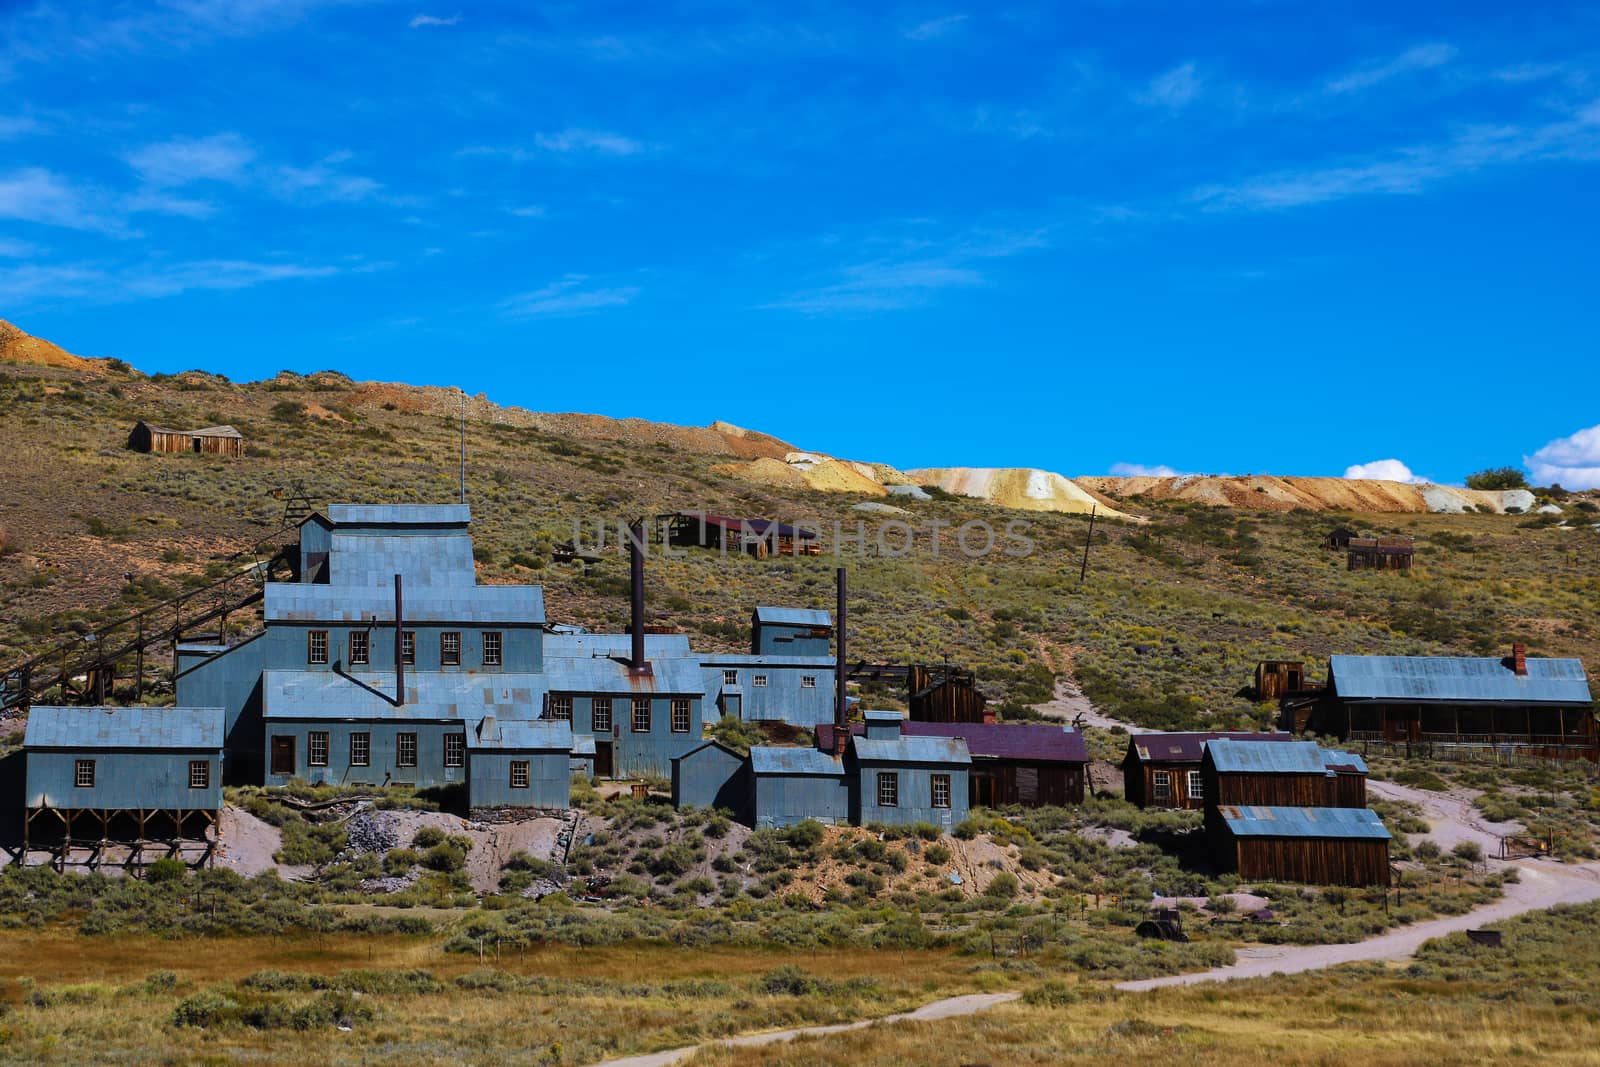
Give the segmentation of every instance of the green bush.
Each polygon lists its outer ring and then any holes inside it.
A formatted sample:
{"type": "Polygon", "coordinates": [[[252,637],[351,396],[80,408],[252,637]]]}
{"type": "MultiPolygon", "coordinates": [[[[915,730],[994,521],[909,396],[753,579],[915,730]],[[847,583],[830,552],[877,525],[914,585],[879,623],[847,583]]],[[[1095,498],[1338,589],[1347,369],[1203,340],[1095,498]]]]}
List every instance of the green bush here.
{"type": "Polygon", "coordinates": [[[187,873],[188,867],[182,860],[170,857],[164,857],[153,862],[145,869],[145,879],[153,884],[159,884],[183,880],[187,873]]]}

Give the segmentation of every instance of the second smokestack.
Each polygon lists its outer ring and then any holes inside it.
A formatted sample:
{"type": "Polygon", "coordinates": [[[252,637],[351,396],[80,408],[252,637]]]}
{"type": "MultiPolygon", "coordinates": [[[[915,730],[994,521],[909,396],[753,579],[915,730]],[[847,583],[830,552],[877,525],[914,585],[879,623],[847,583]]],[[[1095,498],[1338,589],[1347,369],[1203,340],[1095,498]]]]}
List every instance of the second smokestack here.
{"type": "Polygon", "coordinates": [[[846,691],[847,669],[847,571],[841,566],[836,573],[837,598],[835,623],[836,627],[836,730],[842,732],[848,730],[848,716],[846,691]]]}
{"type": "Polygon", "coordinates": [[[645,530],[642,522],[637,522],[629,526],[630,579],[631,593],[631,617],[630,621],[631,647],[629,665],[634,674],[648,673],[650,669],[645,653],[644,608],[644,542],[645,530]]]}

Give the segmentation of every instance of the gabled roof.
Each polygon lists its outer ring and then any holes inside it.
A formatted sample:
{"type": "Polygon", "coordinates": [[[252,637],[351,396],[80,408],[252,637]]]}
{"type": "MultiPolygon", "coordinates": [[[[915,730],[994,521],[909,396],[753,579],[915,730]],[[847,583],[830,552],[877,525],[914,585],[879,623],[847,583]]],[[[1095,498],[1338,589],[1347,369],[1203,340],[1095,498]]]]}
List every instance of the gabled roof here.
{"type": "Polygon", "coordinates": [[[753,746],[750,752],[751,765],[754,773],[759,776],[778,776],[793,775],[816,776],[843,776],[844,768],[841,760],[811,748],[772,746],[753,746]]]}
{"type": "Polygon", "coordinates": [[[549,690],[566,693],[590,693],[628,697],[633,695],[704,696],[707,691],[707,681],[697,660],[681,657],[652,657],[648,660],[652,669],[650,674],[634,676],[624,659],[603,657],[555,658],[545,656],[543,667],[549,690]]]}
{"type": "Polygon", "coordinates": [[[467,731],[467,744],[470,749],[509,751],[549,751],[570,752],[573,747],[573,737],[570,724],[563,720],[523,719],[501,719],[493,715],[483,717],[476,728],[467,731]]]}
{"type": "Polygon", "coordinates": [[[907,721],[902,724],[902,734],[909,736],[963,737],[971,756],[1038,762],[1087,762],[1089,758],[1082,733],[1063,726],[1034,723],[944,723],[907,721]]]}
{"type": "Polygon", "coordinates": [[[754,618],[757,623],[806,626],[813,627],[832,627],[832,615],[826,610],[764,605],[754,608],[754,618]]]}
{"type": "Polygon", "coordinates": [[[1330,685],[1338,698],[1349,700],[1404,700],[1408,701],[1541,703],[1589,706],[1592,700],[1582,661],[1574,658],[1526,658],[1527,675],[1517,675],[1505,660],[1489,657],[1337,656],[1330,657],[1330,685]]]}
{"type": "Polygon", "coordinates": [[[744,518],[696,513],[680,513],[680,517],[703,523],[708,526],[736,532],[747,531],[759,537],[766,537],[770,531],[775,530],[778,536],[796,538],[804,540],[818,538],[818,532],[814,529],[793,526],[762,518],[744,518]]]}
{"type": "MultiPolygon", "coordinates": [[[[546,618],[541,586],[530,585],[506,586],[413,586],[408,575],[403,597],[403,615],[407,624],[518,625],[542,625],[546,618]]],[[[269,582],[264,586],[264,619],[269,622],[308,622],[359,623],[373,619],[377,625],[394,625],[393,570],[386,584],[358,585],[269,582]]]]}
{"type": "MultiPolygon", "coordinates": [[[[542,638],[545,657],[570,658],[625,656],[631,653],[631,635],[627,633],[548,633],[542,638]]],[[[647,658],[653,660],[659,657],[693,657],[688,634],[645,634],[645,649],[647,658]]]]}
{"type": "Polygon", "coordinates": [[[853,736],[851,742],[853,752],[858,760],[871,763],[921,763],[966,765],[972,763],[966,742],[960,738],[903,736],[893,739],[869,739],[863,736],[853,736]]]}
{"type": "Polygon", "coordinates": [[[1149,762],[1200,762],[1205,744],[1209,740],[1226,739],[1254,742],[1292,742],[1298,740],[1294,735],[1287,733],[1227,732],[1174,732],[1134,734],[1130,738],[1130,752],[1136,754],[1139,760],[1149,762]]]}
{"type": "Polygon", "coordinates": [[[1325,766],[1331,771],[1356,772],[1362,774],[1369,774],[1369,769],[1362,757],[1356,754],[1342,750],[1326,749],[1322,753],[1325,766]]]}
{"type": "Polygon", "coordinates": [[[235,428],[230,425],[222,425],[193,429],[179,429],[155,425],[142,421],[138,424],[144,426],[153,433],[171,434],[181,436],[243,439],[243,435],[235,428]]]}
{"type": "Polygon", "coordinates": [[[1366,808],[1314,808],[1283,806],[1224,805],[1217,808],[1229,831],[1237,836],[1388,840],[1391,836],[1376,813],[1366,808]]]}
{"type": "Polygon", "coordinates": [[[411,526],[463,526],[470,523],[470,507],[463,504],[407,504],[385,505],[361,504],[331,504],[326,511],[326,517],[336,526],[404,525],[411,526]]]}
{"type": "Polygon", "coordinates": [[[226,712],[220,708],[160,707],[81,707],[35,706],[30,711],[24,742],[28,749],[137,749],[221,751],[224,741],[226,712]]]}
{"type": "Polygon", "coordinates": [[[708,739],[671,758],[671,762],[675,764],[710,749],[714,749],[733,757],[737,760],[742,761],[746,758],[744,754],[728,745],[714,739],[708,739]]]}

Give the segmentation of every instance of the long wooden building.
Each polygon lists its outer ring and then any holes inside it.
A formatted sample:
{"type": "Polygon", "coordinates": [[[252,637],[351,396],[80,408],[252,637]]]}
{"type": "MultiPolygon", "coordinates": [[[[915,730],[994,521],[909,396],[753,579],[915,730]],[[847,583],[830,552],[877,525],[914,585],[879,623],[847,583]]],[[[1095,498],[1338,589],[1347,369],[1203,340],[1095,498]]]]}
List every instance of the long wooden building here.
{"type": "Polygon", "coordinates": [[[1284,805],[1217,805],[1215,819],[1208,819],[1207,831],[1213,856],[1221,868],[1238,872],[1240,878],[1329,885],[1363,886],[1390,885],[1389,833],[1378,816],[1368,808],[1301,807],[1284,805]]]}
{"type": "Polygon", "coordinates": [[[1283,805],[1313,807],[1366,807],[1366,764],[1359,755],[1325,748],[1309,740],[1266,746],[1253,741],[1216,739],[1205,742],[1201,771],[1207,814],[1219,805],[1283,805]]]}
{"type": "Polygon", "coordinates": [[[196,453],[240,457],[244,452],[244,439],[242,434],[232,426],[222,425],[190,430],[182,430],[159,426],[139,421],[130,433],[127,444],[129,450],[150,453],[196,453]]]}
{"type": "Polygon", "coordinates": [[[1332,656],[1327,689],[1305,717],[1305,726],[1315,732],[1347,740],[1388,745],[1429,745],[1507,750],[1551,758],[1600,760],[1600,746],[1589,683],[1581,659],[1528,658],[1522,645],[1515,645],[1509,657],[1332,656]]]}

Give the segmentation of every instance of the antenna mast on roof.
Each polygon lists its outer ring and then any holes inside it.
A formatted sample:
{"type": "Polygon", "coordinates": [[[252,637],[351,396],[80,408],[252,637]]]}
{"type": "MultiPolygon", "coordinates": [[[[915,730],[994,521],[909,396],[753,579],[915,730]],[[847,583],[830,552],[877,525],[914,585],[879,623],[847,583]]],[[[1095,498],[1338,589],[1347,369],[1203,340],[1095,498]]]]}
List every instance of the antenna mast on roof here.
{"type": "Polygon", "coordinates": [[[466,397],[464,389],[461,389],[460,424],[460,497],[462,506],[467,504],[466,477],[466,397]]]}

